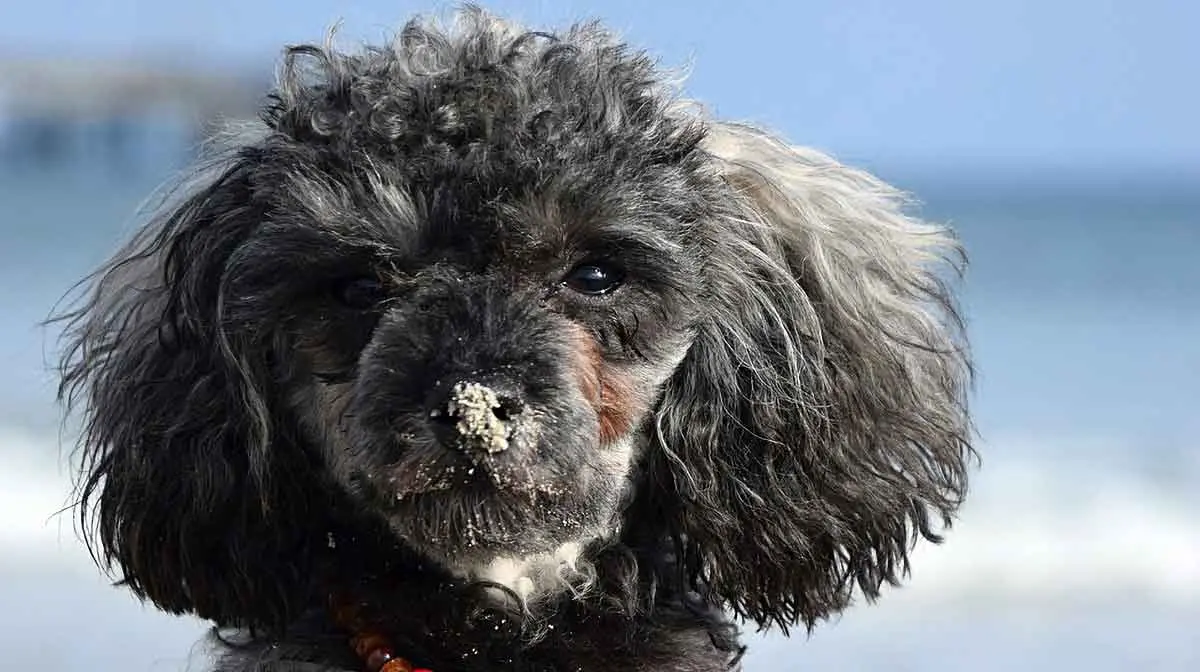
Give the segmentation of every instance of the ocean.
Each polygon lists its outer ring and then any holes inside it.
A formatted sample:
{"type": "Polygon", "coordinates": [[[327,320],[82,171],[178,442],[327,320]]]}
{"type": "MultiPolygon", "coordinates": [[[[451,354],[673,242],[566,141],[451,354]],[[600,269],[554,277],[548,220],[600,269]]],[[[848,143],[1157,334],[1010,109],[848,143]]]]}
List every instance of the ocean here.
{"type": "MultiPolygon", "coordinates": [[[[871,606],[859,605],[811,632],[752,634],[746,670],[980,670],[1194,671],[1200,668],[1200,353],[1200,182],[1181,175],[1107,175],[1101,170],[1016,175],[1011,172],[904,170],[902,166],[880,172],[919,195],[927,217],[958,227],[972,258],[963,296],[979,372],[974,401],[983,457],[968,503],[944,545],[917,550],[912,579],[871,606]]],[[[161,615],[107,584],[77,540],[70,514],[60,514],[70,487],[65,455],[71,443],[53,399],[54,328],[38,326],[72,284],[106,256],[131,229],[133,209],[183,158],[170,143],[152,144],[141,155],[118,162],[94,155],[46,166],[9,162],[0,168],[0,463],[0,643],[8,669],[181,670],[205,628],[193,619],[161,615]]]]}

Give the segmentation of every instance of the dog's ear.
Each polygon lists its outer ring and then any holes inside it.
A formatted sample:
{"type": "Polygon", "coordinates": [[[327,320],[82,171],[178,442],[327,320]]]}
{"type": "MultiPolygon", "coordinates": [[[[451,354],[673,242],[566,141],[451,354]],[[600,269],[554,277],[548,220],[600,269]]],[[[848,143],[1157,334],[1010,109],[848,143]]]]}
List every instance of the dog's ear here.
{"type": "Polygon", "coordinates": [[[282,448],[290,439],[272,418],[275,407],[262,345],[239,342],[247,336],[222,329],[221,302],[224,270],[231,253],[260,215],[253,210],[244,162],[225,163],[163,207],[134,240],[91,280],[90,291],[78,309],[61,316],[65,323],[60,395],[71,405],[82,407],[80,510],[85,538],[96,557],[138,595],[173,613],[189,612],[229,625],[273,625],[288,618],[291,601],[304,600],[311,531],[296,528],[300,520],[319,526],[319,516],[301,511],[315,495],[307,485],[301,451],[282,448]]]}
{"type": "Polygon", "coordinates": [[[900,194],[874,178],[814,152],[791,148],[752,128],[719,124],[712,128],[705,147],[729,190],[732,208],[719,224],[709,268],[708,303],[713,307],[685,361],[668,384],[656,418],[659,444],[649,455],[653,487],[649,503],[675,536],[694,587],[761,625],[811,624],[847,606],[856,586],[870,599],[906,574],[910,548],[920,536],[936,540],[938,524],[946,524],[964,496],[972,453],[966,399],[971,377],[965,339],[948,283],[960,269],[961,252],[949,235],[903,214],[900,194]]]}

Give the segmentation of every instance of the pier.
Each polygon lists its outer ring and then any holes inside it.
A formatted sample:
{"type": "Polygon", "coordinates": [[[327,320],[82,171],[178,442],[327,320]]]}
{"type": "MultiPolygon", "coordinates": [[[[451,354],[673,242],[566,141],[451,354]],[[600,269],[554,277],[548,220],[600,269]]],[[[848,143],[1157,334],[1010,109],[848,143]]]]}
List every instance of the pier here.
{"type": "Polygon", "coordinates": [[[0,55],[0,157],[7,161],[39,162],[69,160],[83,151],[123,156],[135,154],[148,128],[171,129],[181,144],[190,146],[205,136],[215,120],[253,117],[269,82],[266,71],[254,73],[186,66],[166,58],[80,59],[0,55]]]}

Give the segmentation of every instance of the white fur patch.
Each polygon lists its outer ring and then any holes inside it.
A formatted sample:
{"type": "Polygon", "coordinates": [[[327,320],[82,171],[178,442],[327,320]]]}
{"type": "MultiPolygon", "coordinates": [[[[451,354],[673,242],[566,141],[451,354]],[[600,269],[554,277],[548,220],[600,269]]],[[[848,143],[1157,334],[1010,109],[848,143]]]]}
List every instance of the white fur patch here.
{"type": "Polygon", "coordinates": [[[586,588],[592,579],[586,567],[582,567],[580,561],[583,546],[583,542],[567,542],[551,552],[521,557],[500,556],[494,559],[486,566],[474,574],[474,578],[491,581],[510,589],[526,604],[538,597],[567,590],[578,592],[586,588]]]}

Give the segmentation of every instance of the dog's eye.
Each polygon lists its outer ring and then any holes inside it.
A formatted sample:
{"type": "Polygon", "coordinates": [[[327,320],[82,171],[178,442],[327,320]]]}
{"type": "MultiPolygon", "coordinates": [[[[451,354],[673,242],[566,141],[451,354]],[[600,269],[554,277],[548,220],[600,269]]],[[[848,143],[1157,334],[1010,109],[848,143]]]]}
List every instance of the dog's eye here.
{"type": "Polygon", "coordinates": [[[583,294],[594,295],[600,295],[608,293],[620,285],[624,277],[622,272],[613,266],[597,263],[586,263],[575,267],[564,278],[563,283],[573,290],[583,294]]]}
{"type": "Polygon", "coordinates": [[[340,303],[348,307],[363,310],[373,308],[387,297],[384,286],[378,279],[367,276],[362,276],[341,280],[333,286],[333,297],[340,303]]]}

